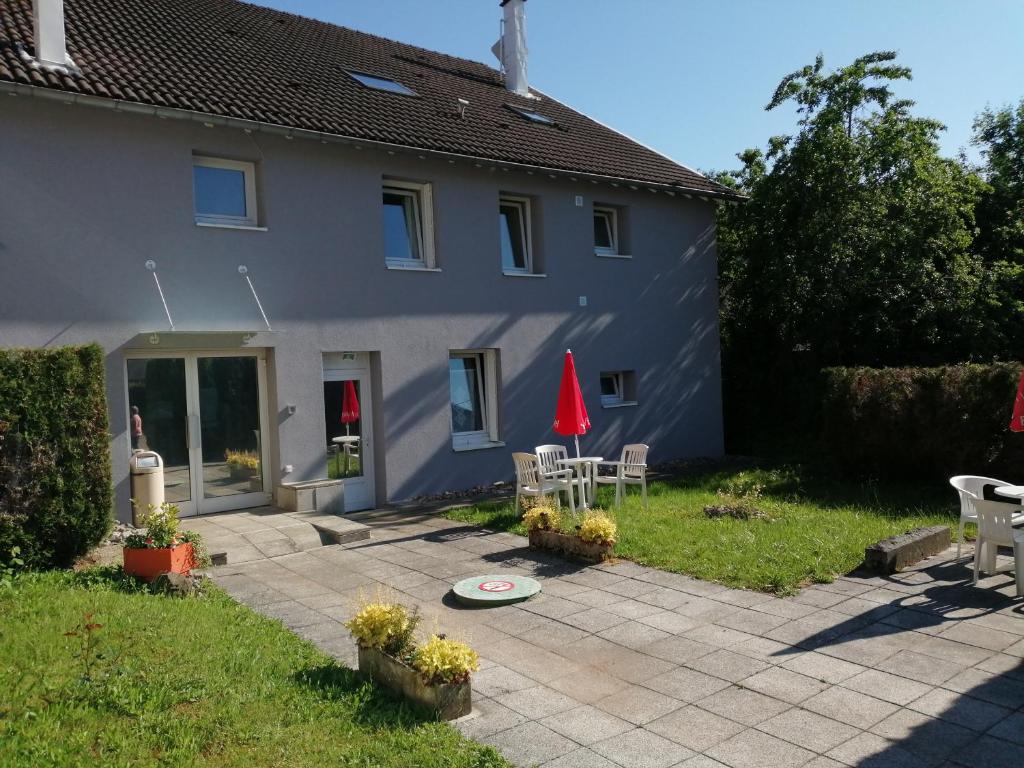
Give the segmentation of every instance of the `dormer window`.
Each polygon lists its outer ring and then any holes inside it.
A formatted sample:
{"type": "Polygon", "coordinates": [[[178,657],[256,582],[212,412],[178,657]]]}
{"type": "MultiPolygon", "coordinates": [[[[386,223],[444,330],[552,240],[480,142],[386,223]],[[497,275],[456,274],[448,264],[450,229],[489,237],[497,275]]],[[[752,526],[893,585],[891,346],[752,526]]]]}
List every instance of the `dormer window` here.
{"type": "Polygon", "coordinates": [[[395,93],[403,95],[416,96],[415,92],[397,81],[382,77],[359,72],[346,70],[347,74],[360,83],[365,86],[373,89],[395,93]]]}
{"type": "Polygon", "coordinates": [[[555,120],[540,113],[511,105],[506,105],[514,112],[529,121],[545,125],[555,125],[555,120]]]}

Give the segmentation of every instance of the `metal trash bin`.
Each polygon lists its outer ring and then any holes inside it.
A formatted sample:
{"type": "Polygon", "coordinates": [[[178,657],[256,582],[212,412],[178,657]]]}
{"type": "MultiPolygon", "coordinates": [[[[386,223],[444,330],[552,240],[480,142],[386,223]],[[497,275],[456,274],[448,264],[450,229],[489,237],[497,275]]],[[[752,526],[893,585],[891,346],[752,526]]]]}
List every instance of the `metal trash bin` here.
{"type": "Polygon", "coordinates": [[[165,502],[164,487],[164,463],[162,458],[158,453],[151,451],[136,451],[130,458],[131,489],[134,502],[132,508],[132,522],[137,528],[140,524],[140,517],[148,512],[149,504],[158,507],[165,502]]]}

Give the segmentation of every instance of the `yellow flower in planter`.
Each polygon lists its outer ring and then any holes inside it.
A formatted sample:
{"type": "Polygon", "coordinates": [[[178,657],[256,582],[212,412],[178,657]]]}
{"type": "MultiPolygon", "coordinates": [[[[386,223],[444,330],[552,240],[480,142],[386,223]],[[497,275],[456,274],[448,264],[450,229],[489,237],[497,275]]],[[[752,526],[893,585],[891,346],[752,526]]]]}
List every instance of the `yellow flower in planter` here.
{"type": "Polygon", "coordinates": [[[526,510],[524,514],[524,523],[528,530],[559,530],[561,517],[559,511],[549,504],[551,503],[544,502],[531,505],[526,510]]]}
{"type": "Polygon", "coordinates": [[[410,645],[413,633],[419,621],[419,616],[399,604],[377,602],[365,604],[357,614],[345,624],[360,646],[380,650],[392,656],[398,656],[410,645]]]}
{"type": "Polygon", "coordinates": [[[254,471],[258,471],[260,467],[260,461],[258,455],[252,451],[241,451],[227,450],[225,453],[225,460],[229,467],[254,471]]]}
{"type": "Polygon", "coordinates": [[[587,513],[579,528],[579,535],[581,539],[587,542],[613,545],[616,541],[617,529],[615,522],[602,512],[591,511],[587,513]]]}
{"type": "Polygon", "coordinates": [[[461,683],[468,679],[470,673],[479,669],[479,658],[477,653],[465,643],[445,638],[443,635],[432,635],[429,640],[417,647],[413,654],[412,665],[429,684],[448,683],[461,683]]]}

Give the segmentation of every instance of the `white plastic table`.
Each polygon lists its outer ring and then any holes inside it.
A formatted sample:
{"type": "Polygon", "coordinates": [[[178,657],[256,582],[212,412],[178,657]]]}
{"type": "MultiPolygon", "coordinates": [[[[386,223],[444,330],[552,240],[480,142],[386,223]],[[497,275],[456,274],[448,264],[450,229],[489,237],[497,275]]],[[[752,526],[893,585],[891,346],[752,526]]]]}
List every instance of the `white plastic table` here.
{"type": "Polygon", "coordinates": [[[1024,486],[1018,486],[1009,485],[1005,486],[999,486],[994,489],[995,493],[1003,496],[1019,498],[1020,499],[1024,499],[1024,486]]]}
{"type": "Polygon", "coordinates": [[[597,465],[604,460],[603,457],[590,456],[564,459],[559,459],[558,464],[575,470],[576,478],[579,490],[580,508],[584,510],[589,507],[586,493],[586,482],[589,478],[591,490],[591,503],[593,502],[596,486],[594,479],[597,473],[597,465]]]}

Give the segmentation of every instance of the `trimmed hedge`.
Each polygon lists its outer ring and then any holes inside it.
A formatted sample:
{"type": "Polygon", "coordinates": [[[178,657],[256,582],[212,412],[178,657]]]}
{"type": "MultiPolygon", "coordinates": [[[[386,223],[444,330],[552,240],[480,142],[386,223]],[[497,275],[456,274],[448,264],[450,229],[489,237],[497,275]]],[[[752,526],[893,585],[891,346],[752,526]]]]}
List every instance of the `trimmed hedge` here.
{"type": "Polygon", "coordinates": [[[103,351],[98,345],[37,350],[0,350],[0,563],[8,559],[11,548],[17,545],[27,566],[37,568],[68,565],[106,537],[112,524],[112,494],[103,351]]]}
{"type": "Polygon", "coordinates": [[[928,368],[830,368],[822,371],[822,393],[820,411],[820,455],[832,468],[846,474],[874,477],[887,480],[940,481],[961,473],[993,476],[1013,482],[1024,482],[1024,434],[1011,433],[1008,429],[1021,368],[1016,362],[981,365],[962,365],[928,368]]]}

